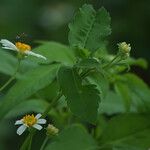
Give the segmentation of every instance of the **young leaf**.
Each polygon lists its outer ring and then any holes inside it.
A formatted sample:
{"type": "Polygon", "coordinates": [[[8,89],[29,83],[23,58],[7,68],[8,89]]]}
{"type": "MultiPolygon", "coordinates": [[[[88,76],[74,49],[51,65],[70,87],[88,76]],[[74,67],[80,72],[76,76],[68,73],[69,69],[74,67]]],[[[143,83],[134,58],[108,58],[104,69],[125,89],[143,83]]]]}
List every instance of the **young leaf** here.
{"type": "Polygon", "coordinates": [[[54,79],[56,75],[57,70],[59,66],[60,65],[52,65],[48,66],[41,66],[35,69],[24,74],[24,78],[21,79],[16,82],[16,83],[8,92],[0,106],[0,119],[1,119],[14,107],[18,104],[22,102],[24,100],[32,95],[39,90],[49,85],[54,79]]]}
{"type": "Polygon", "coordinates": [[[86,131],[82,126],[78,125],[73,125],[63,130],[53,142],[48,145],[45,149],[46,150],[97,150],[97,146],[95,141],[94,140],[86,131]]]}
{"type": "Polygon", "coordinates": [[[58,74],[58,80],[62,89],[63,93],[66,97],[66,98],[68,105],[73,113],[78,116],[87,121],[91,123],[95,123],[97,118],[97,113],[100,99],[99,95],[99,91],[96,89],[95,85],[82,85],[82,81],[80,77],[77,73],[73,68],[63,66],[63,67],[60,68],[58,74]]]}
{"type": "Polygon", "coordinates": [[[108,12],[103,7],[101,8],[96,12],[92,6],[93,5],[90,5],[84,4],[76,14],[73,20],[69,25],[70,32],[69,33],[69,42],[71,46],[76,47],[83,49],[85,48],[90,50],[93,51],[97,50],[102,45],[105,40],[106,36],[110,35],[111,31],[110,26],[110,20],[111,20],[108,12]]]}

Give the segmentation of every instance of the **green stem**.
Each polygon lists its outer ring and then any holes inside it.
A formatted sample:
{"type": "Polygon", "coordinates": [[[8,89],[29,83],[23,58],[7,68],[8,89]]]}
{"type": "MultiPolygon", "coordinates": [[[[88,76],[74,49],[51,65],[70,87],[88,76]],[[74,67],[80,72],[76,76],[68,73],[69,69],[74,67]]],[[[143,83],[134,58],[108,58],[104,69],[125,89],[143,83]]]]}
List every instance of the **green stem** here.
{"type": "Polygon", "coordinates": [[[22,60],[18,59],[18,64],[16,70],[10,79],[0,88],[0,92],[6,88],[16,77],[16,75],[19,69],[21,61],[22,60]]]}
{"type": "Polygon", "coordinates": [[[20,150],[31,150],[32,140],[35,132],[34,128],[33,130],[30,130],[30,131],[24,142],[21,147],[20,150]]]}
{"type": "Polygon", "coordinates": [[[118,55],[116,55],[108,64],[103,67],[103,69],[105,69],[111,67],[111,66],[115,60],[120,56],[118,55]]]}
{"type": "Polygon", "coordinates": [[[32,142],[33,136],[33,132],[31,132],[30,135],[29,143],[28,148],[28,150],[31,150],[32,142]]]}
{"type": "Polygon", "coordinates": [[[42,117],[43,115],[43,118],[45,118],[47,114],[48,114],[50,110],[61,97],[63,95],[62,92],[58,92],[60,93],[54,98],[50,104],[43,113],[42,117]]]}
{"type": "Polygon", "coordinates": [[[92,69],[89,69],[80,75],[82,79],[83,79],[88,76],[91,72],[95,71],[95,68],[90,68],[92,69]]]}
{"type": "Polygon", "coordinates": [[[44,150],[44,148],[47,143],[49,139],[49,137],[47,135],[46,138],[45,138],[41,147],[40,150],[44,150]]]}
{"type": "Polygon", "coordinates": [[[30,136],[30,132],[29,134],[26,138],[20,149],[21,150],[26,150],[27,148],[28,142],[29,144],[30,136]]]}

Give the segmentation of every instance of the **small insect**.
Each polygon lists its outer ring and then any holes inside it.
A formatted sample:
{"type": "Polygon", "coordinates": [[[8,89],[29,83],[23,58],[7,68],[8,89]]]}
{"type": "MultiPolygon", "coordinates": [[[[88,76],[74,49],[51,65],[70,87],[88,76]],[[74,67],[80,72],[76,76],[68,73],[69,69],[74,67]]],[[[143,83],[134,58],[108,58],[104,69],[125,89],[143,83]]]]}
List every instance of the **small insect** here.
{"type": "Polygon", "coordinates": [[[23,33],[17,35],[16,37],[17,41],[19,39],[26,38],[28,35],[27,34],[23,32],[23,33]]]}
{"type": "Polygon", "coordinates": [[[16,37],[16,41],[19,41],[24,43],[24,42],[28,41],[28,35],[27,34],[23,32],[23,33],[17,35],[16,37]]]}

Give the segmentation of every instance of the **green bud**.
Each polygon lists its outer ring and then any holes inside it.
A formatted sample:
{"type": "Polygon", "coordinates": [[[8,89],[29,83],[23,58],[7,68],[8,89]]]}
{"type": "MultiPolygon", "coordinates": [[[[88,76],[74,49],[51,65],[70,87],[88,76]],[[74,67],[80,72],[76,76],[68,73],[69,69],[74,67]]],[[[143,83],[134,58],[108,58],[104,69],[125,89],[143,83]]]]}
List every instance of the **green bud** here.
{"type": "Polygon", "coordinates": [[[47,131],[47,135],[49,136],[53,136],[58,134],[59,130],[59,129],[54,126],[50,124],[49,123],[46,129],[47,131]]]}
{"type": "Polygon", "coordinates": [[[126,42],[122,42],[118,44],[119,53],[118,54],[124,59],[128,58],[130,55],[131,48],[130,44],[127,44],[126,42]]]}

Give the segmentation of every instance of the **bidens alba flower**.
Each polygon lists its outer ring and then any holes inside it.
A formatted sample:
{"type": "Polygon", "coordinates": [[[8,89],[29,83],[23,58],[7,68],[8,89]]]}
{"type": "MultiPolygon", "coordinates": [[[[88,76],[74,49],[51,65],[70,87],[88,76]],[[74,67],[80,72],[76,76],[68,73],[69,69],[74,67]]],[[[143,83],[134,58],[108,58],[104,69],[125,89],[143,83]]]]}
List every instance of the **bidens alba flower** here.
{"type": "Polygon", "coordinates": [[[10,50],[16,51],[22,54],[35,56],[36,57],[41,58],[46,60],[46,57],[43,56],[39,54],[37,54],[31,51],[31,46],[27,44],[19,42],[17,42],[14,44],[8,40],[6,39],[1,39],[0,43],[1,43],[3,47],[2,48],[10,50]]]}
{"type": "Polygon", "coordinates": [[[17,130],[17,134],[20,135],[28,128],[32,127],[37,129],[40,130],[42,129],[42,126],[39,124],[45,124],[46,122],[46,120],[45,119],[41,119],[39,118],[43,115],[39,114],[38,113],[35,117],[32,113],[32,115],[28,115],[24,116],[21,120],[17,120],[15,123],[15,125],[21,125],[17,130]]]}

